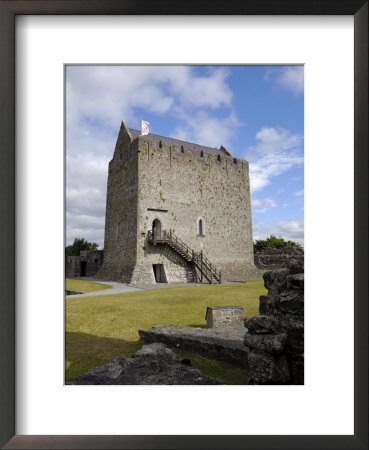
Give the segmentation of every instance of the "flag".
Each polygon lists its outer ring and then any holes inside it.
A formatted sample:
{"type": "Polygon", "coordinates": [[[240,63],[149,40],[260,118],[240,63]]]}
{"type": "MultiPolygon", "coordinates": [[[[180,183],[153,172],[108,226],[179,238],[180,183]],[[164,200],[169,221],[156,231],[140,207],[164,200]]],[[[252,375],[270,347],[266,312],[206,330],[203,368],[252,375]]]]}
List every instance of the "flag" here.
{"type": "Polygon", "coordinates": [[[141,123],[141,133],[142,135],[146,135],[149,134],[149,122],[142,120],[141,123]]]}

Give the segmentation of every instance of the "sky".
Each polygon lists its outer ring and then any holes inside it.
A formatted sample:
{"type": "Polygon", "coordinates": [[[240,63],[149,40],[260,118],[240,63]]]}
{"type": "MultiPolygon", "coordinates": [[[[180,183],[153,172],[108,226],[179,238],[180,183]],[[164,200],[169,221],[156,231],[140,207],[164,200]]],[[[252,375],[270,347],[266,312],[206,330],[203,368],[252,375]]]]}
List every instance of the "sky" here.
{"type": "Polygon", "coordinates": [[[122,119],[130,128],[141,129],[141,119],[150,122],[150,132],[216,148],[224,145],[235,157],[249,160],[253,233],[254,241],[274,235],[303,244],[304,236],[304,77],[303,66],[179,66],[150,65],[122,66],[66,66],[66,245],[70,245],[76,237],[98,243],[101,250],[104,245],[105,206],[108,164],[111,159],[122,119]]]}

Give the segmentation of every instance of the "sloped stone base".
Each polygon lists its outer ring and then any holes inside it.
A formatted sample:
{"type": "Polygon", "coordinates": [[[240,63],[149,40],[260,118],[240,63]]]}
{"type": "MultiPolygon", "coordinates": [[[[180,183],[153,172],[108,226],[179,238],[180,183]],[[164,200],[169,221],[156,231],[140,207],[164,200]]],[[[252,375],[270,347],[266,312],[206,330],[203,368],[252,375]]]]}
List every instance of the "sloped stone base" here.
{"type": "Polygon", "coordinates": [[[179,350],[184,350],[204,356],[208,358],[226,362],[242,368],[247,368],[248,360],[248,350],[243,343],[243,338],[246,330],[242,322],[236,325],[207,329],[188,327],[183,327],[169,324],[162,326],[155,326],[148,330],[139,330],[139,334],[142,340],[147,343],[159,342],[179,350]]]}

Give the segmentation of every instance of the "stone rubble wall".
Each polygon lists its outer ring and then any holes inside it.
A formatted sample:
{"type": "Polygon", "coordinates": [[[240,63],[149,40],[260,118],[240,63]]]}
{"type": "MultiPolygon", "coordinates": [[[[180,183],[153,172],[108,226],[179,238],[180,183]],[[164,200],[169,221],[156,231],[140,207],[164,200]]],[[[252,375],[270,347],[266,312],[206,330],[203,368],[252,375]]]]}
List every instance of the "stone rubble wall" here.
{"type": "Polygon", "coordinates": [[[270,249],[266,249],[261,252],[255,253],[254,258],[254,262],[255,266],[259,269],[266,269],[271,270],[280,268],[284,268],[288,267],[290,259],[304,260],[304,249],[298,247],[288,246],[287,247],[276,249],[272,248],[270,249]]]}
{"type": "Polygon", "coordinates": [[[260,315],[245,319],[245,325],[247,331],[244,337],[244,343],[248,350],[248,360],[250,384],[304,384],[304,266],[301,260],[292,259],[289,263],[289,267],[267,272],[263,275],[265,286],[268,290],[268,294],[260,297],[259,311],[260,315]]]}

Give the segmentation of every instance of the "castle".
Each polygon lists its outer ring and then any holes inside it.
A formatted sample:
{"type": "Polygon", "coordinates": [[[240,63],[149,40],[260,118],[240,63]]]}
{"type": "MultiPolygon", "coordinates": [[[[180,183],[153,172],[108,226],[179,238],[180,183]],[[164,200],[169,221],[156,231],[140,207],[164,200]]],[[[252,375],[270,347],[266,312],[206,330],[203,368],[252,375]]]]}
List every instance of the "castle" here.
{"type": "Polygon", "coordinates": [[[248,162],[232,156],[224,146],[216,149],[153,134],[142,135],[139,131],[128,128],[123,120],[118,136],[113,157],[109,164],[106,206],[104,261],[97,275],[99,279],[112,280],[133,284],[145,284],[205,281],[216,283],[227,280],[238,281],[261,276],[254,266],[248,162]]]}

